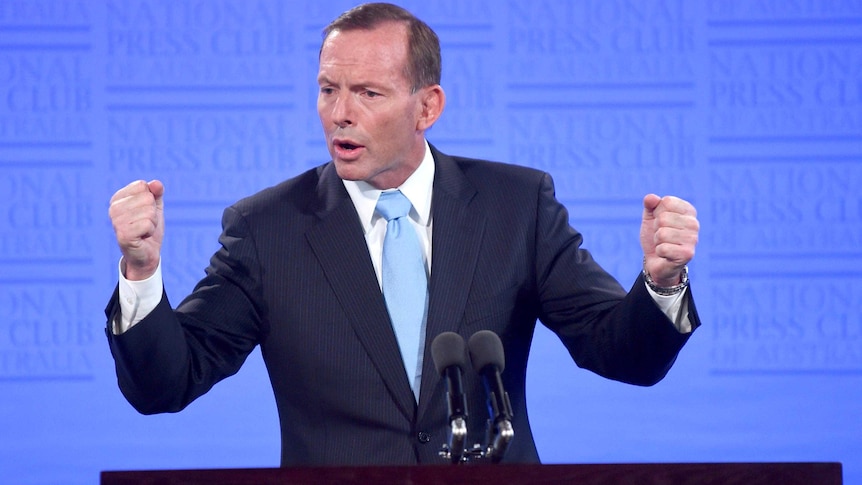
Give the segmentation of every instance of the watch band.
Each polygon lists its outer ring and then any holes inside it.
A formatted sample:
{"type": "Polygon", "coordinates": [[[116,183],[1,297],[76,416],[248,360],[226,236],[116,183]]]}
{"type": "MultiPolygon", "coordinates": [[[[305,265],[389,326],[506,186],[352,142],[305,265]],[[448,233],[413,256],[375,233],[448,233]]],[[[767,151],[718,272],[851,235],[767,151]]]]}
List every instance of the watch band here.
{"type": "Polygon", "coordinates": [[[645,282],[649,288],[657,294],[663,296],[672,296],[680,293],[686,289],[689,285],[688,269],[687,265],[683,267],[680,277],[680,283],[670,287],[663,287],[656,284],[646,269],[646,262],[644,257],[644,263],[642,272],[645,282]]]}

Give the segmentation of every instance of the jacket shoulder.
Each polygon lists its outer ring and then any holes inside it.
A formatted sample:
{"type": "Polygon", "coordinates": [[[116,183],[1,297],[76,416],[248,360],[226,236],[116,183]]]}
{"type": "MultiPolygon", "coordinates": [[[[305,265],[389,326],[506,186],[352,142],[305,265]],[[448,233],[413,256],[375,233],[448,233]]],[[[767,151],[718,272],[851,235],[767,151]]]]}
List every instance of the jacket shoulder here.
{"type": "Polygon", "coordinates": [[[458,169],[469,183],[473,187],[485,198],[495,201],[506,200],[513,202],[528,200],[534,201],[538,193],[554,185],[549,173],[534,168],[502,162],[455,156],[451,158],[458,169]]]}
{"type": "Polygon", "coordinates": [[[467,177],[473,179],[481,179],[486,177],[490,177],[494,179],[504,179],[519,180],[523,182],[533,181],[537,182],[549,175],[545,172],[534,168],[509,163],[456,156],[451,157],[456,164],[467,177]]]}
{"type": "Polygon", "coordinates": [[[322,176],[329,164],[316,167],[277,184],[263,189],[253,194],[243,198],[231,205],[229,209],[236,211],[246,217],[266,213],[272,213],[274,209],[288,210],[301,213],[309,212],[309,208],[318,197],[322,176]]]}

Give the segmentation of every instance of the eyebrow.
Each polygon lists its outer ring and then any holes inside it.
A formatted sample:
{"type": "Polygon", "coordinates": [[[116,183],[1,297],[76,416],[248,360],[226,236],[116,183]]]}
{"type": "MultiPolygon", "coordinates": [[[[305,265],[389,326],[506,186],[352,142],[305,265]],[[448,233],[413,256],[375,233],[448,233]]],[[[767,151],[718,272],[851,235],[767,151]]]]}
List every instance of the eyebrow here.
{"type": "MultiPolygon", "coordinates": [[[[359,89],[368,89],[376,91],[380,91],[391,90],[391,88],[377,82],[365,80],[366,81],[359,81],[351,84],[347,87],[352,90],[359,89]]],[[[329,84],[334,82],[331,79],[324,75],[318,75],[317,80],[318,84],[329,84]]]]}

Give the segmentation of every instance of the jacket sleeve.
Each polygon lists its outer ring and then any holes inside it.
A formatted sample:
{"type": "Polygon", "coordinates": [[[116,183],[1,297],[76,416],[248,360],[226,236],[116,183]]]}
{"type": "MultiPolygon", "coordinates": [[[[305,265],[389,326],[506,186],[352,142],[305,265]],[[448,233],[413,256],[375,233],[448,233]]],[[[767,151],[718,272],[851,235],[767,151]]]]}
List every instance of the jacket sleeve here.
{"type": "MultiPolygon", "coordinates": [[[[646,289],[643,279],[639,276],[628,293],[592,257],[589,252],[581,248],[582,236],[569,225],[567,209],[555,199],[552,179],[546,175],[540,187],[536,231],[537,258],[536,267],[540,320],[559,336],[578,366],[608,378],[638,385],[653,385],[664,377],[690,334],[680,334],[667,317],[657,306],[646,289]]],[[[688,306],[693,329],[700,325],[692,299],[688,306]]],[[[685,297],[691,299],[690,288],[685,297]]]]}
{"type": "Polygon", "coordinates": [[[165,293],[156,308],[143,320],[123,334],[115,336],[110,329],[110,323],[118,310],[117,291],[106,309],[109,324],[106,332],[115,364],[119,387],[126,398],[140,413],[178,412],[222,379],[236,373],[248,355],[266,333],[266,308],[262,301],[260,283],[261,268],[253,239],[242,216],[230,207],[223,213],[221,247],[212,257],[205,276],[196,286],[193,292],[173,311],[165,293]]]}

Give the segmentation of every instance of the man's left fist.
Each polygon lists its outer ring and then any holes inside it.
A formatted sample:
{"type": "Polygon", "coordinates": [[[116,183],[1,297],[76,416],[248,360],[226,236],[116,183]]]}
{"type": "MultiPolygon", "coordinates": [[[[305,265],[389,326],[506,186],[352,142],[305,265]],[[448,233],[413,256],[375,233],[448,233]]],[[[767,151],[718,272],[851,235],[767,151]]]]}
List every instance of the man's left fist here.
{"type": "Polygon", "coordinates": [[[672,196],[660,197],[654,194],[648,194],[643,199],[644,212],[640,233],[640,239],[645,259],[644,262],[645,268],[657,286],[670,287],[679,284],[682,270],[693,257],[698,240],[699,224],[694,206],[685,200],[672,196]]]}

